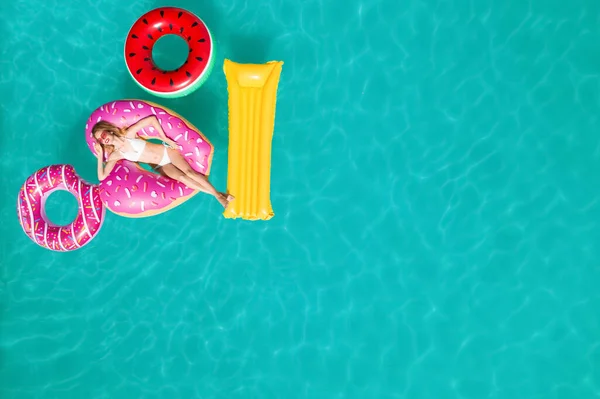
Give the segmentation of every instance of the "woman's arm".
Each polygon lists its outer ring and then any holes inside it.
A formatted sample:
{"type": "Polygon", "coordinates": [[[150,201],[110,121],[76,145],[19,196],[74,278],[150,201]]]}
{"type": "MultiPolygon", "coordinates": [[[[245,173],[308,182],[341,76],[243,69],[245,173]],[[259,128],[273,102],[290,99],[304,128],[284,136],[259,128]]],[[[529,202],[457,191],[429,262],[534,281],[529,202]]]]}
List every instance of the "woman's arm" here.
{"type": "Polygon", "coordinates": [[[176,149],[178,145],[172,140],[167,137],[161,125],[156,116],[152,115],[141,120],[132,125],[126,129],[126,136],[130,138],[134,138],[140,130],[147,127],[151,127],[155,129],[161,139],[172,147],[176,149]]]}
{"type": "Polygon", "coordinates": [[[99,157],[98,168],[98,177],[100,181],[103,181],[110,173],[113,169],[115,165],[116,161],[114,160],[109,160],[104,167],[102,162],[100,158],[99,157]]]}
{"type": "Polygon", "coordinates": [[[97,160],[98,158],[97,171],[98,177],[100,181],[103,181],[113,169],[117,160],[122,159],[113,151],[108,158],[105,166],[103,163],[103,155],[104,157],[103,149],[99,145],[95,145],[97,152],[97,160]]]}

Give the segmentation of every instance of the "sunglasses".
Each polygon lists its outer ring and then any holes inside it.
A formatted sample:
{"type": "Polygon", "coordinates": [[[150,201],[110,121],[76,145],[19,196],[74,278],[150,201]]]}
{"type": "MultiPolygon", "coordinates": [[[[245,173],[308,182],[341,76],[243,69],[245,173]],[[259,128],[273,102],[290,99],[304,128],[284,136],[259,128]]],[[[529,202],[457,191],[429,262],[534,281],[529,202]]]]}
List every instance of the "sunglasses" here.
{"type": "Polygon", "coordinates": [[[108,133],[106,131],[102,131],[100,135],[100,138],[96,140],[100,143],[103,143],[108,136],[108,133]]]}

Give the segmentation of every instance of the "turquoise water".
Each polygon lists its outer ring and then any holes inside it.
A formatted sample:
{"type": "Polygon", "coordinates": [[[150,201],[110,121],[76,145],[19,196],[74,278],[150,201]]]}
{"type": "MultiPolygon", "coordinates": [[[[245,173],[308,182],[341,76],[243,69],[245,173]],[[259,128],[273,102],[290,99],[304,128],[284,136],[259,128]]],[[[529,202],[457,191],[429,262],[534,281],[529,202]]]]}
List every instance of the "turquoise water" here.
{"type": "MultiPolygon", "coordinates": [[[[0,3],[0,94],[1,167],[0,206],[0,397],[5,398],[387,398],[591,398],[600,396],[600,225],[600,189],[595,180],[600,164],[599,106],[600,100],[600,3],[593,1],[415,1],[379,0],[170,2],[196,12],[210,27],[217,45],[216,67],[206,84],[185,99],[158,99],[144,93],[128,76],[121,53],[129,26],[144,12],[164,4],[151,1],[68,2],[23,0],[0,3]],[[181,114],[203,131],[216,147],[211,178],[218,190],[227,187],[227,92],[222,66],[225,57],[238,62],[285,61],[279,87],[272,162],[272,199],[275,217],[266,223],[223,219],[218,202],[201,194],[168,213],[145,219],[127,219],[109,213],[98,236],[87,246],[71,253],[54,253],[38,247],[21,231],[16,214],[16,195],[23,181],[38,168],[55,163],[70,163],[85,180],[96,182],[95,163],[82,136],[89,113],[105,102],[122,98],[151,99],[181,114]]],[[[51,217],[71,217],[73,202],[50,199],[51,217]]]]}

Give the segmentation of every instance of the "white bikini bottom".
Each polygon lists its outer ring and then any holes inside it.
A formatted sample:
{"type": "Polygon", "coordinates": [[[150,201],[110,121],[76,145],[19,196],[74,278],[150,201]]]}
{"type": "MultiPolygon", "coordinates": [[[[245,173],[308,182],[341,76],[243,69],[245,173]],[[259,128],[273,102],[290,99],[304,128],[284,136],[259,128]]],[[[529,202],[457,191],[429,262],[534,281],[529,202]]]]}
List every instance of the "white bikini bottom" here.
{"type": "Polygon", "coordinates": [[[168,154],[167,148],[165,145],[163,156],[160,162],[159,162],[158,166],[161,167],[167,164],[172,163],[168,154]]]}

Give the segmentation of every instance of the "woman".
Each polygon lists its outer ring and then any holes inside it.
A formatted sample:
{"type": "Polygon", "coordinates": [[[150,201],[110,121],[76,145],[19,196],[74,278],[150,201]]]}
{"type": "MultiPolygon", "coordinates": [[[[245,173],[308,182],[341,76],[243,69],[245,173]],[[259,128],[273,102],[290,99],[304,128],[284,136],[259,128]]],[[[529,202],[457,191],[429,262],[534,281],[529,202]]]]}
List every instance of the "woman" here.
{"type": "Polygon", "coordinates": [[[124,129],[106,121],[99,121],[92,127],[92,133],[96,141],[94,145],[98,159],[98,177],[102,182],[113,169],[117,160],[126,159],[133,162],[141,162],[153,165],[160,174],[167,176],[184,184],[188,187],[197,190],[213,195],[225,208],[233,196],[217,191],[204,175],[195,171],[178,151],[177,144],[166,136],[156,116],[149,116],[124,129]],[[168,146],[152,143],[140,138],[137,133],[142,129],[148,127],[153,127],[158,133],[160,137],[168,146]],[[106,151],[107,161],[103,166],[103,155],[106,151]]]}

